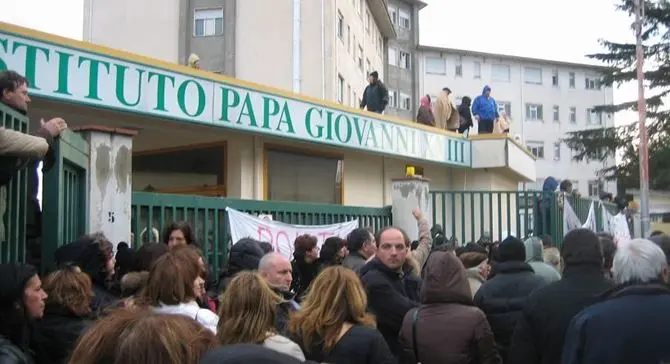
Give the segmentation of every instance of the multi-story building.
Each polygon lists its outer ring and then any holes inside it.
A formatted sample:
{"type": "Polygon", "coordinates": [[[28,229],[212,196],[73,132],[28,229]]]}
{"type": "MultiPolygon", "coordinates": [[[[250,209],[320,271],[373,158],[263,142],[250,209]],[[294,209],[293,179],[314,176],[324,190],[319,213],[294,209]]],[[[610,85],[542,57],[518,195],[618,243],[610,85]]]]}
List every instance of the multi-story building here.
{"type": "Polygon", "coordinates": [[[428,5],[421,0],[389,0],[388,10],[398,36],[394,39],[389,39],[388,50],[388,59],[385,83],[389,89],[390,97],[387,114],[393,115],[410,120],[414,120],[418,108],[420,76],[419,71],[419,57],[416,56],[419,43],[419,11],[428,5]]]}
{"type": "Polygon", "coordinates": [[[311,96],[357,107],[367,82],[366,73],[376,69],[383,77],[387,39],[395,38],[396,34],[384,0],[312,0],[308,1],[294,0],[144,0],[139,3],[128,0],[85,0],[84,15],[84,40],[160,59],[168,62],[185,64],[191,52],[199,55],[203,69],[311,96]]]}
{"type": "Polygon", "coordinates": [[[571,131],[599,128],[615,125],[612,114],[596,113],[593,106],[613,104],[613,88],[600,85],[603,67],[577,63],[572,63],[426,46],[420,46],[421,56],[421,94],[435,95],[444,87],[449,87],[453,92],[454,103],[458,104],[463,96],[475,97],[481,93],[484,86],[489,85],[500,109],[505,111],[512,119],[510,134],[519,137],[537,158],[537,184],[525,188],[540,188],[544,179],[549,176],[573,181],[573,186],[584,195],[597,196],[603,191],[616,192],[615,182],[604,182],[597,173],[605,166],[612,166],[615,162],[614,157],[604,162],[575,162],[572,158],[571,151],[562,140],[571,131]]]}

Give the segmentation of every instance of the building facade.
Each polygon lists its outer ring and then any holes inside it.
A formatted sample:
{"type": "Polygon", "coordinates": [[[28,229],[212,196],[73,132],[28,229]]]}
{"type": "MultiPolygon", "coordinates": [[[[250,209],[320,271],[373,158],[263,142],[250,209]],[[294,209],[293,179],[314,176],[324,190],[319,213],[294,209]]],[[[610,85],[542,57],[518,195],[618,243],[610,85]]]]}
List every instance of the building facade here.
{"type": "Polygon", "coordinates": [[[600,86],[599,80],[604,68],[592,65],[545,60],[425,46],[421,46],[421,94],[435,95],[444,87],[449,87],[453,92],[453,101],[458,105],[463,96],[475,97],[481,93],[484,86],[489,85],[500,109],[505,111],[512,119],[510,134],[518,136],[537,158],[537,183],[527,184],[525,188],[534,189],[541,188],[543,180],[549,176],[573,181],[573,186],[584,195],[597,197],[603,191],[616,192],[616,182],[607,182],[600,179],[597,172],[605,167],[615,165],[614,157],[604,162],[576,162],[572,160],[571,150],[560,139],[567,137],[567,132],[614,126],[613,115],[593,112],[594,106],[613,104],[613,88],[600,86]]]}
{"type": "Polygon", "coordinates": [[[366,81],[366,73],[376,69],[383,76],[385,63],[387,38],[395,38],[395,31],[384,0],[315,0],[311,1],[289,0],[147,0],[138,5],[128,0],[85,0],[84,19],[84,40],[90,42],[148,56],[172,63],[184,64],[192,52],[200,57],[202,69],[318,98],[358,107],[366,81]]]}
{"type": "Polygon", "coordinates": [[[385,82],[389,89],[390,97],[387,114],[394,115],[407,120],[414,120],[418,110],[420,76],[419,71],[419,57],[417,57],[417,47],[419,43],[419,11],[425,7],[427,3],[417,0],[389,0],[388,11],[396,31],[397,37],[388,40],[388,58],[385,82]]]}

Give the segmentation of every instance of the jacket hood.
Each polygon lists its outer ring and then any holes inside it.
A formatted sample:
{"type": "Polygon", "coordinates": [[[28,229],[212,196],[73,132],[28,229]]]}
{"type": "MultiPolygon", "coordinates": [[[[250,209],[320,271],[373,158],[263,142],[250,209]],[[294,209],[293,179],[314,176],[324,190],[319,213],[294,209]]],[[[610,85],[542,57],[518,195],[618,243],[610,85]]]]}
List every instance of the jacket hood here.
{"type": "Polygon", "coordinates": [[[461,105],[465,105],[470,106],[472,101],[470,97],[467,96],[463,96],[461,100],[461,105]]]}
{"type": "Polygon", "coordinates": [[[558,180],[556,178],[552,177],[547,177],[544,182],[543,185],[542,190],[545,192],[553,192],[558,188],[559,184],[558,180]]]}
{"type": "Polygon", "coordinates": [[[430,256],[424,269],[425,271],[420,293],[421,304],[444,303],[456,303],[472,305],[472,295],[466,271],[461,262],[453,253],[447,252],[434,252],[430,256]]]}
{"type": "Polygon", "coordinates": [[[200,360],[198,364],[244,364],[248,363],[265,364],[298,364],[302,362],[297,359],[270,349],[266,348],[260,345],[246,344],[238,344],[218,348],[218,349],[211,351],[200,360]]]}
{"type": "Polygon", "coordinates": [[[485,85],[482,91],[482,95],[483,94],[487,92],[491,91],[491,87],[489,85],[485,85]]]}
{"type": "Polygon", "coordinates": [[[539,237],[531,237],[524,242],[525,249],[526,255],[526,262],[544,262],[544,249],[542,241],[539,237]]]}

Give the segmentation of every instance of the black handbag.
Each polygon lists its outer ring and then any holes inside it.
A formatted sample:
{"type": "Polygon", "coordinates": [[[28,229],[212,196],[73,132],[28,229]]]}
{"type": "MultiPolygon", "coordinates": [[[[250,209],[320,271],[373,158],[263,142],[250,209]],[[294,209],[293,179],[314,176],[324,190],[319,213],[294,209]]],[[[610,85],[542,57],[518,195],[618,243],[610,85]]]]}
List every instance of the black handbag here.
{"type": "Polygon", "coordinates": [[[417,308],[414,312],[412,318],[412,329],[411,327],[412,333],[413,349],[416,361],[417,364],[421,364],[421,362],[419,358],[417,340],[417,325],[420,308],[417,308]]]}

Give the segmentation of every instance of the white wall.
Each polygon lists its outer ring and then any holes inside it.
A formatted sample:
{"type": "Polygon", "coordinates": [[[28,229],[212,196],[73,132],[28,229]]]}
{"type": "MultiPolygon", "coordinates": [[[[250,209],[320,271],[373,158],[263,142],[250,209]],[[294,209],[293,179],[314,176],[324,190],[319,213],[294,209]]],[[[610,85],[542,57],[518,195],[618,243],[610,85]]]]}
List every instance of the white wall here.
{"type": "MultiPolygon", "coordinates": [[[[585,90],[585,79],[586,75],[597,76],[591,69],[584,67],[522,62],[511,59],[491,57],[482,57],[423,51],[420,64],[422,77],[421,94],[435,95],[443,87],[449,87],[453,92],[452,98],[456,104],[459,97],[468,96],[473,99],[480,94],[485,84],[491,86],[493,97],[499,102],[511,102],[511,134],[520,136],[525,143],[532,141],[544,143],[544,159],[538,159],[536,166],[538,179],[543,179],[548,176],[578,181],[578,189],[584,194],[588,193],[588,181],[597,179],[596,172],[604,167],[601,163],[576,163],[572,161],[570,149],[563,143],[560,149],[560,160],[554,160],[554,144],[566,137],[570,131],[598,128],[602,125],[587,125],[586,109],[594,106],[613,103],[613,88],[604,88],[600,90],[585,90]],[[525,121],[525,103],[543,104],[544,122],[525,121]],[[430,57],[443,59],[446,64],[446,74],[430,74],[426,72],[426,60],[430,57]],[[510,82],[492,81],[492,65],[502,64],[510,66],[510,82]],[[542,85],[525,83],[524,71],[526,67],[542,68],[542,85]],[[569,108],[575,106],[577,119],[574,124],[569,121],[569,108]],[[559,71],[559,87],[552,86],[552,75],[554,70],[559,71]],[[559,122],[553,122],[553,105],[559,105],[559,122]],[[455,76],[455,68],[460,56],[462,67],[462,76],[455,76]],[[569,72],[575,72],[575,88],[569,88],[569,72]],[[481,78],[475,78],[475,62],[481,63],[481,78]]],[[[615,123],[613,117],[603,115],[603,126],[611,126],[615,123]]],[[[606,190],[611,192],[615,190],[615,183],[606,183],[606,190]]],[[[613,159],[607,162],[609,166],[615,163],[613,159]]]]}

